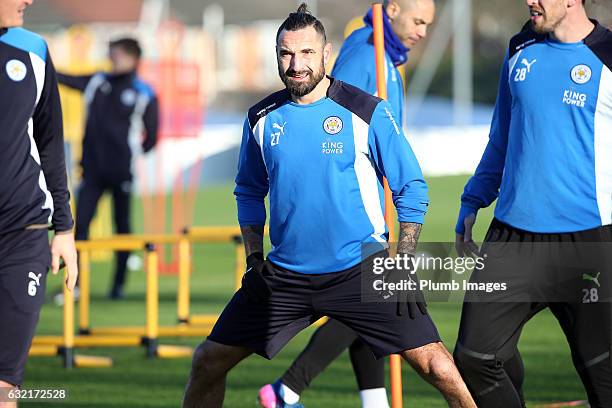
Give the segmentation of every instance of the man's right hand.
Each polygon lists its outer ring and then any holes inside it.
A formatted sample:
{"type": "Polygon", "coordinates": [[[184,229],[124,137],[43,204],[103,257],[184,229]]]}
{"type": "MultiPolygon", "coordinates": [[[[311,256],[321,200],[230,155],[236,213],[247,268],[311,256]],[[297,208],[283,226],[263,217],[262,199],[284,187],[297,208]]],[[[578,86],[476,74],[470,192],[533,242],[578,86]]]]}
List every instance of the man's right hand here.
{"type": "Polygon", "coordinates": [[[455,246],[457,253],[459,257],[474,257],[479,256],[480,251],[473,239],[472,233],[473,229],[476,219],[476,214],[472,213],[467,215],[464,220],[465,233],[463,234],[456,233],[456,237],[455,246]]]}
{"type": "Polygon", "coordinates": [[[247,296],[256,301],[261,302],[267,300],[270,296],[271,292],[264,278],[264,273],[268,270],[262,252],[256,252],[249,255],[246,259],[247,267],[245,274],[243,275],[241,288],[247,296]]]}
{"type": "Polygon", "coordinates": [[[62,259],[67,269],[66,285],[69,290],[72,291],[76,285],[78,274],[78,269],[77,254],[74,235],[71,231],[55,233],[51,244],[52,266],[52,272],[55,276],[59,272],[61,261],[62,259]]]}

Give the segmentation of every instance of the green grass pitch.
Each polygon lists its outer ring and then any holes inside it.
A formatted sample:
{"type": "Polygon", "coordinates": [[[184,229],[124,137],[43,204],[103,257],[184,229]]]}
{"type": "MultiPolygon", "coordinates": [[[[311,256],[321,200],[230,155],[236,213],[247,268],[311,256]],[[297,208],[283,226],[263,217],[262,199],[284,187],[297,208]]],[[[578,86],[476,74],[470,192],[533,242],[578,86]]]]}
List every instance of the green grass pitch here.
{"type": "MultiPolygon", "coordinates": [[[[24,389],[45,389],[62,388],[68,390],[69,399],[59,403],[22,403],[23,407],[46,406],[105,408],[178,407],[190,367],[190,359],[166,360],[146,360],[141,348],[106,348],[81,350],[82,354],[109,356],[114,360],[113,368],[64,370],[58,357],[33,357],[28,361],[24,389]]],[[[550,313],[543,312],[526,325],[520,346],[526,369],[525,393],[529,404],[584,399],[584,394],[580,382],[572,367],[568,346],[558,325],[550,313]]],[[[194,249],[195,268],[192,279],[192,312],[220,312],[232,294],[233,278],[233,249],[231,245],[197,245],[194,249]]],[[[257,356],[249,358],[232,371],[228,379],[225,407],[256,407],[256,394],[260,386],[277,378],[305,345],[313,330],[309,329],[299,335],[271,362],[257,356]]],[[[104,299],[110,282],[111,263],[92,264],[92,323],[96,326],[124,324],[129,325],[144,324],[144,303],[145,281],[143,272],[131,272],[125,301],[111,302],[104,299]]],[[[449,242],[454,240],[454,225],[459,199],[466,177],[429,178],[431,205],[420,240],[449,242]]],[[[358,407],[360,403],[348,356],[346,352],[315,380],[311,388],[304,393],[301,400],[307,408],[326,407],[358,407]]],[[[197,225],[235,225],[235,206],[231,185],[205,189],[198,195],[197,225]]],[[[419,378],[404,364],[404,405],[421,408],[447,406],[435,390],[419,378]]],[[[430,311],[448,348],[452,348],[455,342],[460,310],[460,304],[431,304],[430,311]]],[[[160,282],[160,324],[175,324],[176,278],[162,275],[160,282]]],[[[61,308],[48,303],[43,308],[38,329],[38,334],[61,334],[61,308]]],[[[482,211],[479,215],[476,238],[482,238],[491,217],[491,211],[482,211]]],[[[195,345],[201,340],[196,338],[180,339],[161,339],[161,344],[180,344],[195,345]]],[[[49,275],[47,295],[60,288],[60,278],[49,275]]],[[[141,215],[137,214],[135,224],[139,229],[141,215]]]]}

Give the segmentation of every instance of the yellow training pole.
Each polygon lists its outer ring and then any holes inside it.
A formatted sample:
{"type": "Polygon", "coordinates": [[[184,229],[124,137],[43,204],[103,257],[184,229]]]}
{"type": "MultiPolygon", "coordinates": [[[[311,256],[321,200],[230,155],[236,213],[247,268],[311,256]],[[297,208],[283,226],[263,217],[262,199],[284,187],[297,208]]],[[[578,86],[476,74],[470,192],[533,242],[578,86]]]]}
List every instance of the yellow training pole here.
{"type": "MultiPolygon", "coordinates": [[[[72,368],[74,361],[74,299],[73,292],[69,290],[65,282],[63,285],[64,302],[63,313],[63,345],[62,352],[64,359],[64,364],[65,368],[72,368]]],[[[65,279],[68,280],[68,268],[66,265],[65,279]]]]}
{"type": "Polygon", "coordinates": [[[185,324],[189,323],[190,303],[190,266],[191,262],[190,257],[190,242],[186,237],[182,237],[178,244],[178,280],[177,303],[177,308],[178,324],[185,324]]]}
{"type": "Polygon", "coordinates": [[[79,334],[90,334],[90,252],[87,250],[82,250],[79,254],[79,288],[80,292],[79,303],[79,334]]]}
{"type": "Polygon", "coordinates": [[[147,350],[147,357],[152,358],[157,357],[157,341],[159,329],[158,324],[158,304],[159,300],[158,295],[158,255],[153,244],[147,244],[145,253],[146,261],[146,273],[147,277],[146,292],[146,333],[143,342],[147,350]]]}
{"type": "MultiPolygon", "coordinates": [[[[373,12],[373,26],[376,67],[377,85],[378,96],[383,99],[387,99],[387,88],[384,70],[385,70],[385,51],[384,47],[383,14],[383,1],[375,1],[372,6],[373,12]]],[[[400,408],[403,406],[402,395],[401,360],[400,355],[392,355],[390,358],[390,375],[392,408],[400,408]]],[[[390,242],[395,241],[394,221],[393,214],[394,212],[391,192],[386,179],[384,180],[385,200],[385,218],[389,232],[389,238],[390,242]]]]}

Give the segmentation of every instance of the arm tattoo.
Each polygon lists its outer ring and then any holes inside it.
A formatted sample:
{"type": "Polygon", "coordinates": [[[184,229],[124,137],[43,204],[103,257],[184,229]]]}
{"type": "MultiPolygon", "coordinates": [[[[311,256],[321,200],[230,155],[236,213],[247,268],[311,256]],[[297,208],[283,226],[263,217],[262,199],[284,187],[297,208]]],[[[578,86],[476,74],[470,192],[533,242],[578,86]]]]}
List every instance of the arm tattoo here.
{"type": "Polygon", "coordinates": [[[263,247],[264,225],[250,225],[248,226],[241,226],[241,231],[247,258],[250,254],[259,252],[263,254],[263,247]]]}
{"type": "Polygon", "coordinates": [[[402,222],[400,225],[400,231],[397,250],[397,254],[409,254],[413,255],[416,253],[416,249],[422,225],[417,223],[406,223],[402,222]]]}

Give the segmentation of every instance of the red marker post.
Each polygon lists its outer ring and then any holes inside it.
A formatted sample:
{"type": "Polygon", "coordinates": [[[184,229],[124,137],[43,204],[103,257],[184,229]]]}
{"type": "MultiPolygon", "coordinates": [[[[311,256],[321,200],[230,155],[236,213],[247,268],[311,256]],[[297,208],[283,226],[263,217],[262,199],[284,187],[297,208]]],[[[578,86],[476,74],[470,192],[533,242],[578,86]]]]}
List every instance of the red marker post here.
{"type": "MultiPolygon", "coordinates": [[[[375,1],[372,6],[373,12],[373,23],[377,87],[378,96],[383,99],[387,100],[387,88],[385,76],[385,57],[384,40],[383,17],[383,1],[375,1]]],[[[398,355],[390,355],[390,362],[391,403],[392,408],[400,408],[403,406],[402,393],[401,357],[398,355]]],[[[385,202],[385,219],[389,232],[389,241],[392,242],[396,240],[394,225],[394,210],[391,190],[386,179],[384,180],[385,202]]]]}

